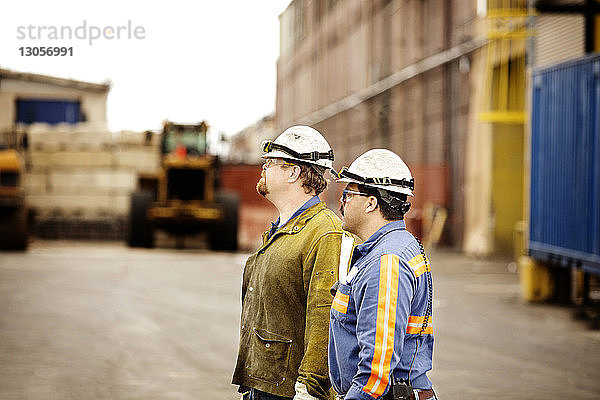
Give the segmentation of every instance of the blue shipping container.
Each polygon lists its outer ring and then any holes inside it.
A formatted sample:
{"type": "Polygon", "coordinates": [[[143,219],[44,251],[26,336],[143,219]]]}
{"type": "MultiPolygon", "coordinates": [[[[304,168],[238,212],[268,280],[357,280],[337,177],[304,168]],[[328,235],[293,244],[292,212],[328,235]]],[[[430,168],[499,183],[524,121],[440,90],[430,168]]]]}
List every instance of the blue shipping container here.
{"type": "Polygon", "coordinates": [[[544,261],[550,260],[560,265],[578,267],[595,274],[600,274],[600,60],[600,55],[593,55],[547,68],[535,70],[533,74],[531,129],[531,181],[530,204],[530,236],[529,249],[532,257],[544,261]]]}

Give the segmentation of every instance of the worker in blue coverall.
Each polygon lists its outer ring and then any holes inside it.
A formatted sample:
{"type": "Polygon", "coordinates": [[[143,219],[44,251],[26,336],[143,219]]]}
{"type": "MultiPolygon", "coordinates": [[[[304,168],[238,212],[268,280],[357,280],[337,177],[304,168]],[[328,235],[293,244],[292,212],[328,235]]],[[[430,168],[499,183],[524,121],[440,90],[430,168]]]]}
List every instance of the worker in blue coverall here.
{"type": "Polygon", "coordinates": [[[433,292],[430,266],[421,244],[405,227],[404,216],[410,207],[407,197],[413,195],[414,181],[409,169],[399,156],[389,150],[375,149],[363,154],[340,172],[338,182],[347,184],[342,193],[340,210],[343,216],[343,229],[358,235],[364,242],[348,252],[347,260],[340,260],[339,281],[331,290],[336,292],[330,313],[328,357],[331,382],[340,399],[376,399],[437,399],[426,373],[432,368],[433,334],[431,310],[433,292]]]}

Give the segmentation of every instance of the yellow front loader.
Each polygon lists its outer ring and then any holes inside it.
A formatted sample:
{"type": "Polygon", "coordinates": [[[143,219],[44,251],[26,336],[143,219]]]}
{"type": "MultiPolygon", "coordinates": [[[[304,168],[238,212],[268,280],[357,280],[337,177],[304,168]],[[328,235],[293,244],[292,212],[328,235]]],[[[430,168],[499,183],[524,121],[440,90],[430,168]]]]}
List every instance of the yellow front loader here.
{"type": "Polygon", "coordinates": [[[22,159],[16,150],[0,150],[0,248],[5,249],[16,249],[21,250],[27,248],[29,235],[28,224],[28,211],[25,199],[25,193],[22,184],[24,165],[22,159]]]}

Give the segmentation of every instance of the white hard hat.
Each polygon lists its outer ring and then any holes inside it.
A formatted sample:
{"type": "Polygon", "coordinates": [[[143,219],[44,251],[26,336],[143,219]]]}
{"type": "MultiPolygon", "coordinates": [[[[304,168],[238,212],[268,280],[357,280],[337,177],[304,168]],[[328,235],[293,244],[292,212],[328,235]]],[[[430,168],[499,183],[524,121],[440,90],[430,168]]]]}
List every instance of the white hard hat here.
{"type": "Polygon", "coordinates": [[[263,158],[281,158],[294,161],[298,161],[323,167],[328,169],[332,168],[334,158],[333,151],[325,138],[316,130],[308,126],[301,126],[299,125],[288,128],[273,141],[264,141],[262,144],[263,158]]]}
{"type": "Polygon", "coordinates": [[[391,151],[384,149],[374,149],[366,152],[360,156],[351,164],[349,168],[345,167],[338,173],[339,178],[336,182],[345,183],[356,183],[392,192],[405,194],[409,196],[413,196],[412,190],[414,190],[414,180],[409,169],[400,157],[391,151]]]}

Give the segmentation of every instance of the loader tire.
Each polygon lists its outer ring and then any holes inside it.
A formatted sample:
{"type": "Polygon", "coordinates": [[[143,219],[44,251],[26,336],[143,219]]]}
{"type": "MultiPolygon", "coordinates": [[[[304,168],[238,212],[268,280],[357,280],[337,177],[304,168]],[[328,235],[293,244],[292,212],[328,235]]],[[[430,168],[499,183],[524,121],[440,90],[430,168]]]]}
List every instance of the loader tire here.
{"type": "Polygon", "coordinates": [[[13,208],[0,208],[0,248],[10,250],[23,250],[27,249],[29,240],[28,217],[28,210],[26,206],[21,206],[13,208]]]}
{"type": "Polygon", "coordinates": [[[148,211],[153,201],[152,194],[148,192],[135,192],[131,194],[130,208],[130,212],[128,224],[128,229],[127,242],[130,247],[138,247],[149,248],[153,247],[154,242],[153,237],[153,228],[148,216],[148,211]]]}
{"type": "Polygon", "coordinates": [[[236,193],[221,191],[215,195],[215,202],[223,207],[225,214],[224,219],[216,223],[216,225],[212,230],[210,237],[210,247],[212,250],[223,251],[236,251],[238,248],[238,229],[239,197],[236,193]]]}

